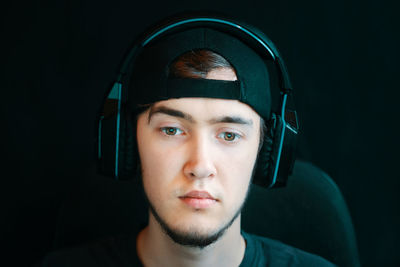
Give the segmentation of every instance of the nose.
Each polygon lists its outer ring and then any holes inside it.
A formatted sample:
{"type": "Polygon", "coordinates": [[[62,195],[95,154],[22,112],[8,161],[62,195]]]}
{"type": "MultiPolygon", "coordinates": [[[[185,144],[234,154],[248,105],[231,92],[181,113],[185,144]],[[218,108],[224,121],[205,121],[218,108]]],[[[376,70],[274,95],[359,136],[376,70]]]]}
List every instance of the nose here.
{"type": "Polygon", "coordinates": [[[212,149],[212,145],[206,138],[198,136],[191,139],[193,139],[188,146],[187,152],[188,154],[187,162],[185,163],[183,171],[185,176],[192,179],[195,178],[197,179],[204,178],[214,177],[217,173],[213,158],[214,157],[212,149]]]}

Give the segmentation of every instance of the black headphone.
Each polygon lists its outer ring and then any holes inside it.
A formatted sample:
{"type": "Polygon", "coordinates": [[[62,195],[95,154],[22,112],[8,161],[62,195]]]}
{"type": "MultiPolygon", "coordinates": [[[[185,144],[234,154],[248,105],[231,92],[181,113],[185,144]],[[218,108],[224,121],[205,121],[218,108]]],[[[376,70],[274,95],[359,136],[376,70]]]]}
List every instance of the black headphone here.
{"type": "Polygon", "coordinates": [[[272,59],[277,70],[280,92],[280,101],[277,112],[273,113],[270,120],[266,122],[267,131],[264,135],[263,144],[259,152],[253,176],[253,183],[268,188],[283,186],[286,184],[288,177],[292,172],[295,159],[296,138],[298,133],[298,124],[296,110],[287,108],[289,103],[293,104],[291,83],[284,63],[274,44],[261,32],[253,27],[218,17],[203,16],[195,15],[196,16],[175,17],[160,25],[140,39],[129,52],[110,91],[105,99],[102,111],[99,118],[98,129],[98,169],[101,174],[113,177],[117,179],[129,179],[140,174],[140,162],[136,142],[136,125],[129,112],[125,111],[127,90],[123,85],[126,75],[143,48],[154,41],[168,34],[190,28],[201,27],[206,27],[229,33],[243,41],[261,55],[266,53],[272,59]]]}

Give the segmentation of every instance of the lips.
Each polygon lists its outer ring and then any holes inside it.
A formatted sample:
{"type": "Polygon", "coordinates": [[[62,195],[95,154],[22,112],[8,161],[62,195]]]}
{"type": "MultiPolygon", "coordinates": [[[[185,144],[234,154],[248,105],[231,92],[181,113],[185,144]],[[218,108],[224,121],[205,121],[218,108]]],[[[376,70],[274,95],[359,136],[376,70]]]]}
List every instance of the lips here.
{"type": "Polygon", "coordinates": [[[209,199],[216,200],[206,191],[190,191],[190,192],[184,195],[183,198],[190,198],[205,199],[209,199]]]}
{"type": "Polygon", "coordinates": [[[205,209],[209,208],[214,205],[217,201],[215,198],[206,191],[191,191],[180,198],[183,202],[192,208],[199,209],[205,209]]]}

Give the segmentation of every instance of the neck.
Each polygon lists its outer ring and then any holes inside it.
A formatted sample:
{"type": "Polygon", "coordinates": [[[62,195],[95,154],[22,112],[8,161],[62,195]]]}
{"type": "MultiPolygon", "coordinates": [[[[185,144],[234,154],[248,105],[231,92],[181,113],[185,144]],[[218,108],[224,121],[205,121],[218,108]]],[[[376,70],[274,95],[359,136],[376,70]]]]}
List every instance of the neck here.
{"type": "Polygon", "coordinates": [[[240,233],[240,214],[232,224],[217,241],[204,248],[189,247],[180,245],[176,243],[162,230],[160,226],[150,212],[149,221],[149,225],[140,232],[137,238],[137,253],[144,266],[148,267],[157,266],[189,266],[193,267],[212,266],[239,266],[244,256],[245,248],[245,242],[240,233]]]}

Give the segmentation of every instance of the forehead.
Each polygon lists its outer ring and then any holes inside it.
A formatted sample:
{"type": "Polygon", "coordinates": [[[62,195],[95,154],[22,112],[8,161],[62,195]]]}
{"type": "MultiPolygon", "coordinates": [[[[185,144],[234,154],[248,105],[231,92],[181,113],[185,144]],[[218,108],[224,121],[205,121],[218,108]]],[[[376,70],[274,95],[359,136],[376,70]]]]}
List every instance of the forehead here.
{"type": "Polygon", "coordinates": [[[208,120],[212,119],[216,117],[225,116],[239,116],[253,121],[257,121],[261,118],[250,106],[241,102],[237,100],[218,99],[210,98],[181,98],[171,99],[157,102],[151,107],[150,111],[163,107],[181,111],[192,116],[196,120],[208,120]]]}

